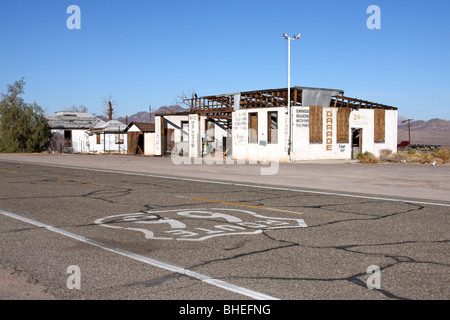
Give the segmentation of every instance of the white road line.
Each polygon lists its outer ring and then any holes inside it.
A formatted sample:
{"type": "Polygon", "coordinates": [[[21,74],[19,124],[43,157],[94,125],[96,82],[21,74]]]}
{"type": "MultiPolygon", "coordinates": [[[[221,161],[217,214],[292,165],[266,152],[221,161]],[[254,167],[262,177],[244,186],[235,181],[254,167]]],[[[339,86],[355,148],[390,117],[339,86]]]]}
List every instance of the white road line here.
{"type": "Polygon", "coordinates": [[[0,209],[0,214],[38,227],[47,229],[48,230],[62,235],[100,248],[156,267],[184,275],[232,292],[240,294],[256,300],[279,300],[277,298],[232,284],[224,281],[209,277],[209,276],[176,266],[153,259],[124,250],[112,247],[76,234],[64,230],[15,214],[0,209]]]}
{"type": "MultiPolygon", "coordinates": [[[[415,204],[439,206],[450,207],[450,204],[434,202],[421,201],[402,199],[358,195],[350,194],[329,192],[298,189],[283,187],[247,184],[243,183],[220,181],[189,178],[158,175],[146,173],[130,172],[125,171],[101,169],[81,167],[68,166],[52,164],[46,164],[22,161],[14,161],[14,163],[32,164],[35,165],[55,167],[70,169],[90,171],[119,174],[150,177],[165,179],[188,181],[206,183],[226,185],[247,187],[263,189],[285,191],[314,194],[347,197],[374,200],[378,200],[396,202],[402,202],[415,204]]],[[[6,162],[11,162],[11,160],[0,160],[6,162]]]]}

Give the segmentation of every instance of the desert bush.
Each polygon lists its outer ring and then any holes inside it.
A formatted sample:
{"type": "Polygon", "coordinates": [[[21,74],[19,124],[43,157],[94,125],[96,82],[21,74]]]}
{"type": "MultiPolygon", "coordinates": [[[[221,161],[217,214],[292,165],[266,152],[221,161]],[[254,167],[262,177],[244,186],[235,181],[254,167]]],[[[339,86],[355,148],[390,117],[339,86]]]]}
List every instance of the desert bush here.
{"type": "MultiPolygon", "coordinates": [[[[403,163],[431,164],[436,165],[441,165],[450,162],[450,148],[441,148],[432,152],[427,150],[423,151],[411,149],[412,150],[400,150],[394,153],[390,150],[384,149],[380,151],[380,161],[384,162],[403,163]]],[[[373,155],[366,153],[357,155],[358,159],[362,162],[367,163],[377,163],[372,160],[373,155]]]]}
{"type": "Polygon", "coordinates": [[[408,152],[406,159],[407,162],[412,163],[420,163],[422,159],[422,155],[419,153],[414,153],[412,154],[408,152]]]}
{"type": "Polygon", "coordinates": [[[59,133],[52,133],[48,147],[48,152],[52,153],[57,152],[63,152],[63,148],[65,144],[65,140],[63,135],[59,133]]]}
{"type": "Polygon", "coordinates": [[[419,161],[422,164],[432,163],[434,159],[434,158],[432,154],[427,152],[420,155],[418,163],[419,161]]]}
{"type": "Polygon", "coordinates": [[[433,156],[442,160],[444,164],[450,160],[450,148],[441,148],[433,152],[433,156]]]}
{"type": "Polygon", "coordinates": [[[380,151],[380,160],[383,161],[389,161],[389,160],[392,155],[392,150],[388,149],[383,149],[381,150],[380,151]]]}
{"type": "Polygon", "coordinates": [[[363,152],[365,153],[360,153],[357,155],[357,159],[362,163],[377,163],[379,162],[377,157],[371,153],[369,152],[363,152]]]}
{"type": "MultiPolygon", "coordinates": [[[[383,161],[397,163],[401,163],[406,162],[407,156],[408,158],[407,152],[403,151],[399,151],[395,153],[393,153],[384,159],[382,159],[383,161]]],[[[383,158],[383,156],[380,157],[383,158]]]]}

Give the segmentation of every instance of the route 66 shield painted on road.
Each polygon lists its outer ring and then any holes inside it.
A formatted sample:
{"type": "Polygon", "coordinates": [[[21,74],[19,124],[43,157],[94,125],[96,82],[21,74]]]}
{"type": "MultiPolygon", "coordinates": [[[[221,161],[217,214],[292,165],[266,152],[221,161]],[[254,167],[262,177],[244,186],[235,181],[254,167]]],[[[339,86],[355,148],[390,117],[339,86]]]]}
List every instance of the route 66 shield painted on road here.
{"type": "Polygon", "coordinates": [[[264,216],[248,210],[243,210],[220,208],[185,209],[154,211],[150,211],[135,213],[110,216],[95,220],[96,224],[107,228],[128,230],[142,233],[146,239],[165,240],[192,241],[203,241],[215,237],[223,236],[259,234],[266,230],[284,229],[291,228],[302,228],[307,226],[303,219],[264,216]]]}

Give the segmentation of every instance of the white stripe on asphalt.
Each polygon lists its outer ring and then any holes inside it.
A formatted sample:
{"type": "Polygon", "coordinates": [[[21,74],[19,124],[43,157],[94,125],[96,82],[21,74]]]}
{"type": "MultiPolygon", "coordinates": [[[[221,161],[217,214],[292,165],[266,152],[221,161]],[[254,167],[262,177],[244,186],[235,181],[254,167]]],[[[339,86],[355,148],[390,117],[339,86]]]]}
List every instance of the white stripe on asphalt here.
{"type": "Polygon", "coordinates": [[[156,267],[184,275],[232,292],[240,294],[256,300],[278,300],[277,298],[232,284],[221,280],[215,279],[210,277],[184,268],[169,264],[153,259],[127,251],[109,246],[87,238],[37,221],[12,213],[0,209],[0,214],[38,227],[47,229],[48,230],[65,236],[103,249],[156,267]]]}
{"type": "MultiPolygon", "coordinates": [[[[249,184],[232,182],[208,180],[190,178],[158,175],[146,173],[131,172],[92,168],[68,166],[52,164],[46,164],[22,161],[13,161],[16,163],[30,164],[44,166],[56,167],[70,169],[90,171],[119,174],[150,177],[165,179],[188,181],[206,183],[228,185],[274,190],[285,191],[314,194],[347,197],[364,199],[411,203],[414,204],[429,205],[450,207],[450,204],[403,199],[387,198],[383,197],[367,196],[350,194],[308,190],[282,187],[259,185],[253,185],[249,184]]],[[[11,160],[0,160],[6,162],[11,162],[11,160]]]]}

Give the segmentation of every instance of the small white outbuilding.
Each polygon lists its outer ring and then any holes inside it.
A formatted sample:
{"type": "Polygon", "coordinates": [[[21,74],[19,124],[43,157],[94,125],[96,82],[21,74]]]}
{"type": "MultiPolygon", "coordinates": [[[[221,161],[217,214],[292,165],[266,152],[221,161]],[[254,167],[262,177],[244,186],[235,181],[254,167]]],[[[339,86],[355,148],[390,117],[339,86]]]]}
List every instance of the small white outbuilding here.
{"type": "Polygon", "coordinates": [[[110,153],[127,154],[127,136],[125,132],[127,126],[121,122],[117,120],[111,120],[105,123],[104,123],[92,128],[85,133],[88,135],[88,147],[89,153],[110,153]]]}
{"type": "Polygon", "coordinates": [[[143,155],[155,155],[155,127],[154,123],[138,122],[131,122],[126,128],[125,130],[127,138],[127,154],[132,155],[140,154],[143,155]]]}

